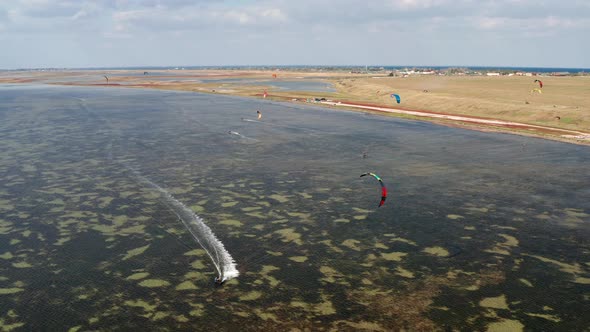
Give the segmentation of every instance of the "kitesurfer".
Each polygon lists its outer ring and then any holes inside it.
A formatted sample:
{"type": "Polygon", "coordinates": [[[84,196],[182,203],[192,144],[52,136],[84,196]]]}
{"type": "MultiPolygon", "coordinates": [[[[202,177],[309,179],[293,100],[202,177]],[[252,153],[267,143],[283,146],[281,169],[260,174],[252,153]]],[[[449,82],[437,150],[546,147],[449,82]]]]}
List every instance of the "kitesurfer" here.
{"type": "Polygon", "coordinates": [[[216,277],[215,276],[214,282],[216,286],[221,286],[226,280],[220,276],[216,277]]]}

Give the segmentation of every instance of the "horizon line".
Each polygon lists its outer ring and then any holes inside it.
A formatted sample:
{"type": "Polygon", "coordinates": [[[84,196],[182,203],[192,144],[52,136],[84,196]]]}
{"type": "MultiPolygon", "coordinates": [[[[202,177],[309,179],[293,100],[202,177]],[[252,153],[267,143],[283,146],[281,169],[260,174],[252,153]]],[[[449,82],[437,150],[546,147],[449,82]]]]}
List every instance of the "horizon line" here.
{"type": "Polygon", "coordinates": [[[519,66],[509,65],[505,66],[497,65],[393,65],[375,64],[371,65],[365,64],[361,65],[357,64],[341,65],[323,65],[319,64],[313,65],[298,65],[294,64],[288,65],[277,65],[273,64],[263,65],[236,65],[159,65],[115,66],[101,66],[79,67],[30,67],[8,68],[0,68],[0,71],[15,71],[38,70],[79,70],[130,69],[177,69],[206,68],[226,68],[230,67],[237,68],[269,68],[294,68],[298,67],[311,68],[373,68],[377,67],[410,68],[464,68],[468,69],[475,68],[498,69],[573,69],[585,71],[586,70],[590,71],[590,68],[580,67],[538,66],[519,66]]]}

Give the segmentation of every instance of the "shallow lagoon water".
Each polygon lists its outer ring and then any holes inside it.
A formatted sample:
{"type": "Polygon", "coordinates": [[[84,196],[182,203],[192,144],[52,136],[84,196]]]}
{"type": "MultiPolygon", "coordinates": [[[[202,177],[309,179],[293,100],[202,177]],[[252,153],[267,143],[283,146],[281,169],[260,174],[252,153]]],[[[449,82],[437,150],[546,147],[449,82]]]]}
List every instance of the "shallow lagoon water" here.
{"type": "Polygon", "coordinates": [[[282,90],[289,91],[300,91],[323,92],[336,92],[336,90],[330,82],[322,81],[315,79],[287,80],[280,79],[266,80],[243,78],[222,79],[216,78],[212,78],[210,79],[201,79],[202,82],[207,83],[223,83],[241,85],[245,85],[268,86],[282,90]]]}
{"type": "Polygon", "coordinates": [[[0,87],[0,321],[3,329],[50,330],[180,329],[271,330],[443,330],[447,329],[582,330],[590,325],[587,309],[590,304],[590,148],[512,135],[475,132],[386,117],[234,97],[127,89],[4,85],[0,87]],[[219,288],[213,288],[214,269],[208,257],[155,192],[136,179],[125,167],[131,168],[161,186],[202,217],[236,260],[241,275],[219,288]],[[391,192],[385,205],[377,209],[380,192],[378,182],[358,176],[370,170],[381,176],[391,192]],[[256,121],[256,109],[263,113],[262,121],[256,121]]]}

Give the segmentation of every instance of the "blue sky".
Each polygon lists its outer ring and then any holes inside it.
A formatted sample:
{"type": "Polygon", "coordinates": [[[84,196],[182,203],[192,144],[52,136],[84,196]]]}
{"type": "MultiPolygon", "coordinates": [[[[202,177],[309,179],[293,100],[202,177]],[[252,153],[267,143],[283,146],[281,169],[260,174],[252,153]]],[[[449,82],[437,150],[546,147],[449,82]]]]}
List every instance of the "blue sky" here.
{"type": "Polygon", "coordinates": [[[366,65],[453,65],[573,67],[590,68],[590,0],[280,0],[276,1],[236,0],[221,1],[203,0],[0,0],[0,68],[146,66],[229,65],[366,65]]]}

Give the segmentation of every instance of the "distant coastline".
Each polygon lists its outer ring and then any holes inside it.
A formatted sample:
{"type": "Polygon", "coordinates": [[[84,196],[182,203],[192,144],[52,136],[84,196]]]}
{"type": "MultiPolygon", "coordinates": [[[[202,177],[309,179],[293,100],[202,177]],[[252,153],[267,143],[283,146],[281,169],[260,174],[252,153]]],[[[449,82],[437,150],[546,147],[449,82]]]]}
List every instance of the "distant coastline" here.
{"type": "Polygon", "coordinates": [[[399,67],[343,67],[331,68],[300,66],[294,70],[283,67],[259,67],[255,70],[225,68],[216,70],[158,67],[135,69],[129,67],[118,69],[51,69],[10,71],[0,72],[0,83],[48,84],[73,86],[116,87],[186,91],[222,95],[232,95],[294,102],[319,103],[323,106],[377,113],[389,116],[398,116],[430,121],[480,130],[509,132],[546,138],[580,144],[590,144],[590,96],[586,93],[590,82],[590,71],[579,73],[566,73],[567,68],[542,68],[545,72],[515,67],[507,70],[499,70],[489,67],[471,67],[486,69],[480,70],[457,67],[399,67]],[[401,104],[395,104],[391,99],[391,92],[401,96],[401,104]]]}
{"type": "Polygon", "coordinates": [[[568,73],[572,74],[585,73],[590,73],[590,68],[560,67],[534,67],[490,66],[465,66],[459,65],[437,66],[390,65],[340,65],[336,66],[328,65],[228,65],[224,66],[141,66],[119,67],[88,67],[78,68],[74,67],[70,68],[29,68],[7,69],[0,69],[2,71],[52,71],[75,70],[182,70],[264,70],[315,71],[363,71],[374,72],[398,70],[410,69],[427,70],[444,70],[456,68],[467,70],[480,71],[484,71],[519,72],[517,71],[540,73],[568,73]]]}

